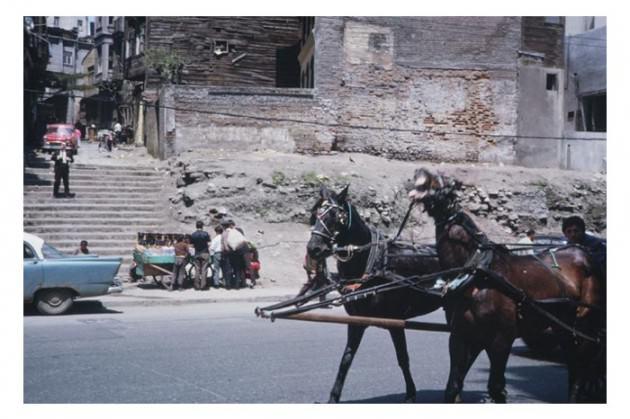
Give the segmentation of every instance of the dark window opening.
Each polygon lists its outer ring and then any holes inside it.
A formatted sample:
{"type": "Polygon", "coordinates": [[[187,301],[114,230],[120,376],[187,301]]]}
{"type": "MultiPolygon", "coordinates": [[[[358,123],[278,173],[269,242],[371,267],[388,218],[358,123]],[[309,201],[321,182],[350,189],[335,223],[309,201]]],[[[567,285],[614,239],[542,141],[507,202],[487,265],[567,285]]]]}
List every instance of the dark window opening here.
{"type": "Polygon", "coordinates": [[[276,87],[300,87],[300,64],[298,60],[298,55],[300,51],[300,44],[299,42],[291,46],[284,48],[280,48],[276,50],[276,87]]]}
{"type": "Polygon", "coordinates": [[[569,121],[569,122],[573,121],[575,116],[575,112],[573,111],[569,111],[567,117],[567,121],[569,121]]]}
{"type": "Polygon", "coordinates": [[[373,51],[380,51],[387,50],[387,38],[386,34],[380,33],[369,33],[369,49],[373,51]]]}
{"type": "Polygon", "coordinates": [[[72,57],[73,59],[73,52],[71,51],[64,51],[63,54],[63,64],[66,66],[72,66],[73,62],[72,57]]]}
{"type": "Polygon", "coordinates": [[[584,131],[602,132],[606,132],[606,106],[606,94],[587,96],[582,98],[582,103],[584,115],[584,131]]]}
{"type": "Polygon", "coordinates": [[[546,77],[546,89],[549,90],[557,90],[557,74],[547,74],[546,77]]]}

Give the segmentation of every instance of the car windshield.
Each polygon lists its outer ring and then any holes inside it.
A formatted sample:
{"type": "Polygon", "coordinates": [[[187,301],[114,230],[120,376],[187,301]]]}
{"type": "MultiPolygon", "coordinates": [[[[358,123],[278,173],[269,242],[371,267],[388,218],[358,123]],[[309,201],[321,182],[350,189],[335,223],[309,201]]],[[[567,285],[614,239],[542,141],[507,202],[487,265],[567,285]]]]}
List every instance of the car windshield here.
{"type": "Polygon", "coordinates": [[[47,129],[47,134],[52,134],[63,135],[67,136],[72,135],[72,128],[64,127],[51,127],[47,129]]]}
{"type": "Polygon", "coordinates": [[[61,258],[65,257],[65,255],[55,248],[46,243],[43,243],[42,248],[42,253],[45,259],[52,259],[61,258]]]}

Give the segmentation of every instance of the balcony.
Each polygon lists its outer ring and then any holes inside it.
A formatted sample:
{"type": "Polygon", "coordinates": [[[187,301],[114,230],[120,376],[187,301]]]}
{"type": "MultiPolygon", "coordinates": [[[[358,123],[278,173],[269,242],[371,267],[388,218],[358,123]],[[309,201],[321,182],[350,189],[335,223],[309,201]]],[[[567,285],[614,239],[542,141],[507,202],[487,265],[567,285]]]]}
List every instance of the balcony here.
{"type": "Polygon", "coordinates": [[[145,55],[141,54],[130,57],[125,60],[125,78],[131,80],[144,80],[145,72],[144,56],[145,55]]]}

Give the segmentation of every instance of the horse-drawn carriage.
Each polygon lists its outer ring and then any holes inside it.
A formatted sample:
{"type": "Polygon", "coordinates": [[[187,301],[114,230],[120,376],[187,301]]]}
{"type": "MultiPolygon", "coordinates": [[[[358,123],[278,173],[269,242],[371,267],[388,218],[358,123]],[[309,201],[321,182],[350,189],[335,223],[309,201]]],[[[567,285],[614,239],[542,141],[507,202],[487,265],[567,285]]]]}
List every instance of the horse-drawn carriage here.
{"type": "Polygon", "coordinates": [[[289,319],[343,323],[348,325],[348,340],[330,397],[331,402],[339,401],[344,380],[367,326],[385,327],[390,333],[406,385],[406,401],[415,401],[416,389],[410,371],[404,329],[450,332],[449,344],[451,367],[445,393],[445,402],[460,401],[466,373],[482,350],[487,352],[490,362],[489,394],[494,402],[506,402],[505,369],[513,342],[518,336],[531,340],[550,328],[566,352],[569,371],[569,400],[574,401],[605,401],[605,304],[604,279],[594,275],[588,254],[577,246],[546,245],[530,255],[514,255],[524,246],[510,247],[490,241],[458,205],[455,191],[460,187],[459,182],[422,170],[416,173],[416,188],[410,194],[412,202],[397,235],[387,240],[381,233],[365,224],[354,207],[347,199],[347,187],[338,194],[324,188],[313,210],[311,237],[307,247],[309,255],[320,260],[330,256],[337,257],[338,276],[308,293],[287,301],[256,309],[256,315],[272,319],[289,319]],[[436,245],[415,245],[397,240],[415,203],[421,203],[436,225],[436,245]],[[432,312],[442,307],[446,310],[446,324],[438,324],[410,321],[414,317],[432,312]],[[342,304],[349,316],[319,315],[311,310],[342,304]],[[318,297],[331,295],[322,301],[318,297]]]}

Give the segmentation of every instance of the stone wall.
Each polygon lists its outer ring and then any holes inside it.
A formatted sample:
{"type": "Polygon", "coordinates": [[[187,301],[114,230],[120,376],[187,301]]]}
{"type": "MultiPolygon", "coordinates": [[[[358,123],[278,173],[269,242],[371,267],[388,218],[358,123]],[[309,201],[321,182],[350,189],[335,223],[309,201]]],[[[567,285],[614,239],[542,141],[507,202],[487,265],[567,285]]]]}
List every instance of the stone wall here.
{"type": "Polygon", "coordinates": [[[512,142],[501,137],[516,134],[517,79],[515,53],[520,44],[520,18],[450,18],[406,17],[402,18],[321,18],[317,20],[316,70],[316,86],[320,95],[333,99],[339,125],[336,131],[335,149],[385,155],[399,159],[418,159],[448,161],[496,161],[511,162],[513,157],[512,142]]]}
{"type": "Polygon", "coordinates": [[[163,158],[199,147],[238,151],[265,149],[288,152],[314,152],[331,150],[333,140],[333,134],[330,127],[334,125],[333,115],[326,109],[320,106],[311,89],[241,88],[171,86],[163,90],[161,97],[165,109],[164,126],[161,133],[167,145],[163,158]]]}

